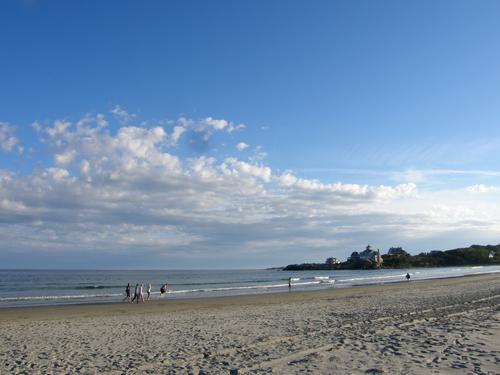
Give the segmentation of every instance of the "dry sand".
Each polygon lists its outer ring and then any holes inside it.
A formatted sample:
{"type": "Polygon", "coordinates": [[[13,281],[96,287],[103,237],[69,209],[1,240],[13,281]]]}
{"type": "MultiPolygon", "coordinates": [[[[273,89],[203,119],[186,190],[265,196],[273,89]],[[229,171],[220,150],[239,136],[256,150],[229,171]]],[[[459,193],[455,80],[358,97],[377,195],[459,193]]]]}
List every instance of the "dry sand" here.
{"type": "Polygon", "coordinates": [[[54,307],[0,309],[0,374],[61,374],[65,373],[100,374],[193,374],[268,373],[289,374],[300,373],[323,374],[500,374],[500,274],[332,290],[314,292],[296,292],[268,295],[187,300],[155,301],[146,305],[113,304],[54,307]]]}

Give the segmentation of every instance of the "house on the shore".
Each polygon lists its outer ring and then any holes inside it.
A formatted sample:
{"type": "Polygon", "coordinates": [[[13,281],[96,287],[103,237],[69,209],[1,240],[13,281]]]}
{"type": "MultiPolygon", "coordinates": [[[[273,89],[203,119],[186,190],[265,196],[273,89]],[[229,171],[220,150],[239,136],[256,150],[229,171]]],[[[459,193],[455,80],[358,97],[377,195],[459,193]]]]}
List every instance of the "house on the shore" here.
{"type": "Polygon", "coordinates": [[[388,251],[388,255],[395,256],[409,256],[410,254],[405,251],[402,247],[391,247],[388,251]]]}
{"type": "Polygon", "coordinates": [[[381,255],[380,257],[380,253],[379,249],[375,249],[370,245],[368,245],[365,250],[364,250],[360,252],[354,251],[351,255],[348,260],[352,262],[363,261],[375,263],[379,264],[383,261],[381,255]]]}
{"type": "Polygon", "coordinates": [[[334,257],[330,257],[326,259],[325,264],[330,265],[334,265],[341,264],[341,261],[338,259],[334,257]]]}
{"type": "Polygon", "coordinates": [[[379,249],[375,250],[372,246],[368,245],[365,250],[360,253],[359,254],[361,260],[363,260],[373,262],[378,262],[378,258],[380,258],[380,253],[379,249]]]}
{"type": "Polygon", "coordinates": [[[356,262],[360,260],[360,256],[358,252],[356,251],[354,251],[348,259],[348,261],[352,262],[356,262]]]}

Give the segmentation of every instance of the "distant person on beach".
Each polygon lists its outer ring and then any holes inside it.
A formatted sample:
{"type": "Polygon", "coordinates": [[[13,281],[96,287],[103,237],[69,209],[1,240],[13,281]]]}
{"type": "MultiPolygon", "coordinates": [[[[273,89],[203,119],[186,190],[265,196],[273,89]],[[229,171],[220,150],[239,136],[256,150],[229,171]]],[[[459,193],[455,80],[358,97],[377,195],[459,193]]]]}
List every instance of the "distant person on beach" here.
{"type": "Polygon", "coordinates": [[[411,276],[409,275],[411,274],[407,273],[406,276],[407,281],[410,281],[411,276]]]}
{"type": "Polygon", "coordinates": [[[123,301],[127,300],[128,303],[131,303],[131,287],[130,283],[128,283],[125,290],[126,296],[123,300],[123,301]]]}
{"type": "Polygon", "coordinates": [[[139,300],[138,298],[137,303],[139,303],[139,301],[143,303],[145,302],[144,297],[143,289],[143,285],[141,282],[139,290],[139,300]]]}
{"type": "Polygon", "coordinates": [[[290,276],[288,279],[288,284],[289,290],[291,290],[292,284],[292,279],[290,276]]]}
{"type": "Polygon", "coordinates": [[[168,284],[167,282],[163,284],[160,289],[160,296],[162,296],[167,292],[168,288],[168,284]]]}
{"type": "Polygon", "coordinates": [[[133,302],[134,302],[136,299],[138,304],[139,300],[139,284],[137,283],[135,287],[134,294],[134,296],[132,300],[130,301],[133,302]]]}
{"type": "Polygon", "coordinates": [[[152,287],[151,283],[148,283],[147,294],[147,301],[150,301],[151,295],[152,287]]]}

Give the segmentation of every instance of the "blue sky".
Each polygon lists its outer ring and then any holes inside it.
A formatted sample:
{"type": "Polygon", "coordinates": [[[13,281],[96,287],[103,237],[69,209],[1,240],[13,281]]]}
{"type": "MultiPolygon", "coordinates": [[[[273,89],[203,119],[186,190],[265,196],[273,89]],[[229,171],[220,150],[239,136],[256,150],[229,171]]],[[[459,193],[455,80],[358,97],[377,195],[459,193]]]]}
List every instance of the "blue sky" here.
{"type": "Polygon", "coordinates": [[[337,256],[343,258],[368,242],[382,248],[399,244],[413,252],[478,243],[497,242],[500,226],[497,218],[500,190],[500,94],[499,3],[495,1],[354,1],[216,1],[149,2],[145,4],[129,1],[25,1],[4,1],[0,6],[0,173],[5,176],[0,188],[0,230],[8,235],[0,248],[0,260],[8,267],[46,266],[71,267],[133,267],[130,254],[143,253],[139,267],[260,267],[337,256]],[[177,196],[175,211],[167,202],[180,191],[192,191],[193,197],[177,196]],[[111,202],[103,193],[128,197],[126,202],[111,202]],[[127,231],[134,233],[126,244],[117,245],[127,231]],[[80,243],[72,252],[71,238],[80,243]],[[139,211],[143,219],[130,218],[139,211]]]}

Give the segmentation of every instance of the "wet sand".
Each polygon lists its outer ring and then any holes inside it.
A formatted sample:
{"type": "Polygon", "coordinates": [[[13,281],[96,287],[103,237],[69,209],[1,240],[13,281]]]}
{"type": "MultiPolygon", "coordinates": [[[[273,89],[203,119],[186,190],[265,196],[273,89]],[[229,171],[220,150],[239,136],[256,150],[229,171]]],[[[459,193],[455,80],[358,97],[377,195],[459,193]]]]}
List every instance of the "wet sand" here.
{"type": "Polygon", "coordinates": [[[0,309],[0,374],[14,374],[104,373],[109,374],[212,374],[247,373],[378,374],[500,374],[500,274],[487,275],[307,292],[297,292],[252,296],[156,301],[143,305],[112,304],[0,309]]]}

